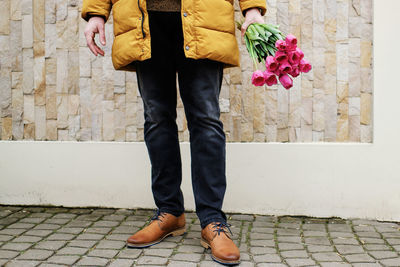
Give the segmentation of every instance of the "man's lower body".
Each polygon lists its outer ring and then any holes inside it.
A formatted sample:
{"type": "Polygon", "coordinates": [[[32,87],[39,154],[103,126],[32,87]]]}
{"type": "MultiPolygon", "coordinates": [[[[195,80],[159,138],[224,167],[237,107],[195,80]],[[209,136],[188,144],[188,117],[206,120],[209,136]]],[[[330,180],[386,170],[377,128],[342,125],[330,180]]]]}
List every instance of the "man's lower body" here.
{"type": "MultiPolygon", "coordinates": [[[[182,232],[183,226],[184,198],[180,187],[182,181],[181,158],[176,120],[177,116],[176,111],[177,97],[176,74],[178,74],[179,90],[184,107],[190,135],[191,167],[192,183],[197,215],[202,229],[219,234],[224,233],[230,238],[226,228],[226,216],[222,209],[223,201],[226,188],[225,164],[226,156],[226,138],[220,118],[219,97],[223,76],[223,63],[207,59],[193,59],[185,57],[181,19],[180,12],[163,12],[149,11],[152,57],[144,61],[136,62],[136,68],[139,90],[143,101],[145,122],[144,127],[144,137],[151,163],[152,192],[159,213],[152,219],[162,221],[169,217],[170,225],[164,225],[165,229],[159,229],[160,233],[157,239],[137,242],[147,245],[158,242],[170,234],[174,235],[182,232]],[[164,218],[159,218],[161,214],[169,214],[164,218]]],[[[147,232],[141,233],[141,239],[151,235],[147,232]]],[[[207,238],[205,233],[202,245],[207,246],[207,238]]]]}

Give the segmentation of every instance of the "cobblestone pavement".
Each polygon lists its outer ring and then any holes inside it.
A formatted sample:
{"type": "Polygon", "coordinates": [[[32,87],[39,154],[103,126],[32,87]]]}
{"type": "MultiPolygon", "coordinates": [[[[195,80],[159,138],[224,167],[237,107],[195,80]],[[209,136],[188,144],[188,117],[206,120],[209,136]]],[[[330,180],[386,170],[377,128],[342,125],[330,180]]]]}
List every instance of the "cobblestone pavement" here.
{"type": "MultiPolygon", "coordinates": [[[[0,266],[114,266],[122,267],[129,266],[223,266],[212,261],[209,250],[202,249],[199,241],[201,229],[196,214],[192,212],[186,213],[188,231],[184,236],[166,238],[163,242],[146,249],[129,249],[125,247],[125,240],[147,222],[153,214],[153,210],[99,209],[74,209],[51,207],[32,207],[0,206],[0,266]]],[[[358,266],[362,267],[383,266],[400,266],[400,223],[382,222],[361,219],[317,218],[297,216],[268,216],[233,214],[228,214],[235,240],[241,251],[242,262],[240,266],[333,266],[358,266]]]]}

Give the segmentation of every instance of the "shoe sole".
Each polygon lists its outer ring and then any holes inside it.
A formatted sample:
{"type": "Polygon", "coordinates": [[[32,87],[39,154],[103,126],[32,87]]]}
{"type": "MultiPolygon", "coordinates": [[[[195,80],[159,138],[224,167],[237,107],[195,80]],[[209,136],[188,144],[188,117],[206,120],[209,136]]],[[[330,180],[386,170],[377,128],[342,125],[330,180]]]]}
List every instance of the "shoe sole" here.
{"type": "Polygon", "coordinates": [[[157,244],[164,240],[166,237],[171,236],[178,236],[183,235],[186,231],[186,227],[185,227],[178,229],[166,234],[161,238],[155,241],[149,243],[141,244],[134,244],[127,242],[126,241],[126,246],[129,248],[144,248],[152,246],[157,244]]]}
{"type": "MultiPolygon", "coordinates": [[[[221,264],[230,266],[232,265],[236,265],[240,264],[240,260],[236,261],[228,261],[220,259],[217,257],[215,257],[211,252],[211,258],[215,261],[221,264]]],[[[211,248],[210,244],[205,240],[202,238],[200,241],[201,245],[206,249],[211,248]]]]}

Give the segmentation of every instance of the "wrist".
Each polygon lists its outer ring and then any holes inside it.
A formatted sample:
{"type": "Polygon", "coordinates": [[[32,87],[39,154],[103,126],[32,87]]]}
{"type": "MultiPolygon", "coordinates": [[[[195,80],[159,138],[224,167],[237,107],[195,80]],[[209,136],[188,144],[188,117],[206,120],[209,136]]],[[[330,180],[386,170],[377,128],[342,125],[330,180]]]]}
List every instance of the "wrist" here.
{"type": "Polygon", "coordinates": [[[258,7],[253,7],[255,8],[251,8],[245,9],[243,13],[244,13],[244,17],[247,13],[247,11],[254,10],[258,10],[261,15],[262,13],[262,9],[258,7]]]}

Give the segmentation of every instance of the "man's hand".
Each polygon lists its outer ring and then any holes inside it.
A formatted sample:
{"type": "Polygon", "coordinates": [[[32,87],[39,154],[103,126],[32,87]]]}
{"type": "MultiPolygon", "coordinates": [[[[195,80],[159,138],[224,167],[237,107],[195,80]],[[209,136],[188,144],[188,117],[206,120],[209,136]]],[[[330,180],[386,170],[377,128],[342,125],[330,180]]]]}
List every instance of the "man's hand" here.
{"type": "Polygon", "coordinates": [[[244,36],[248,26],[253,23],[265,23],[263,18],[262,17],[259,9],[257,8],[250,8],[252,9],[248,9],[245,14],[245,20],[241,28],[241,34],[243,38],[244,36]]]}
{"type": "Polygon", "coordinates": [[[85,28],[84,33],[86,38],[87,44],[89,48],[96,57],[100,53],[103,57],[104,55],[104,51],[100,48],[97,45],[94,40],[95,34],[98,33],[100,34],[100,41],[103,46],[106,44],[105,35],[105,23],[103,18],[99,16],[94,16],[89,19],[89,20],[85,28]]]}

